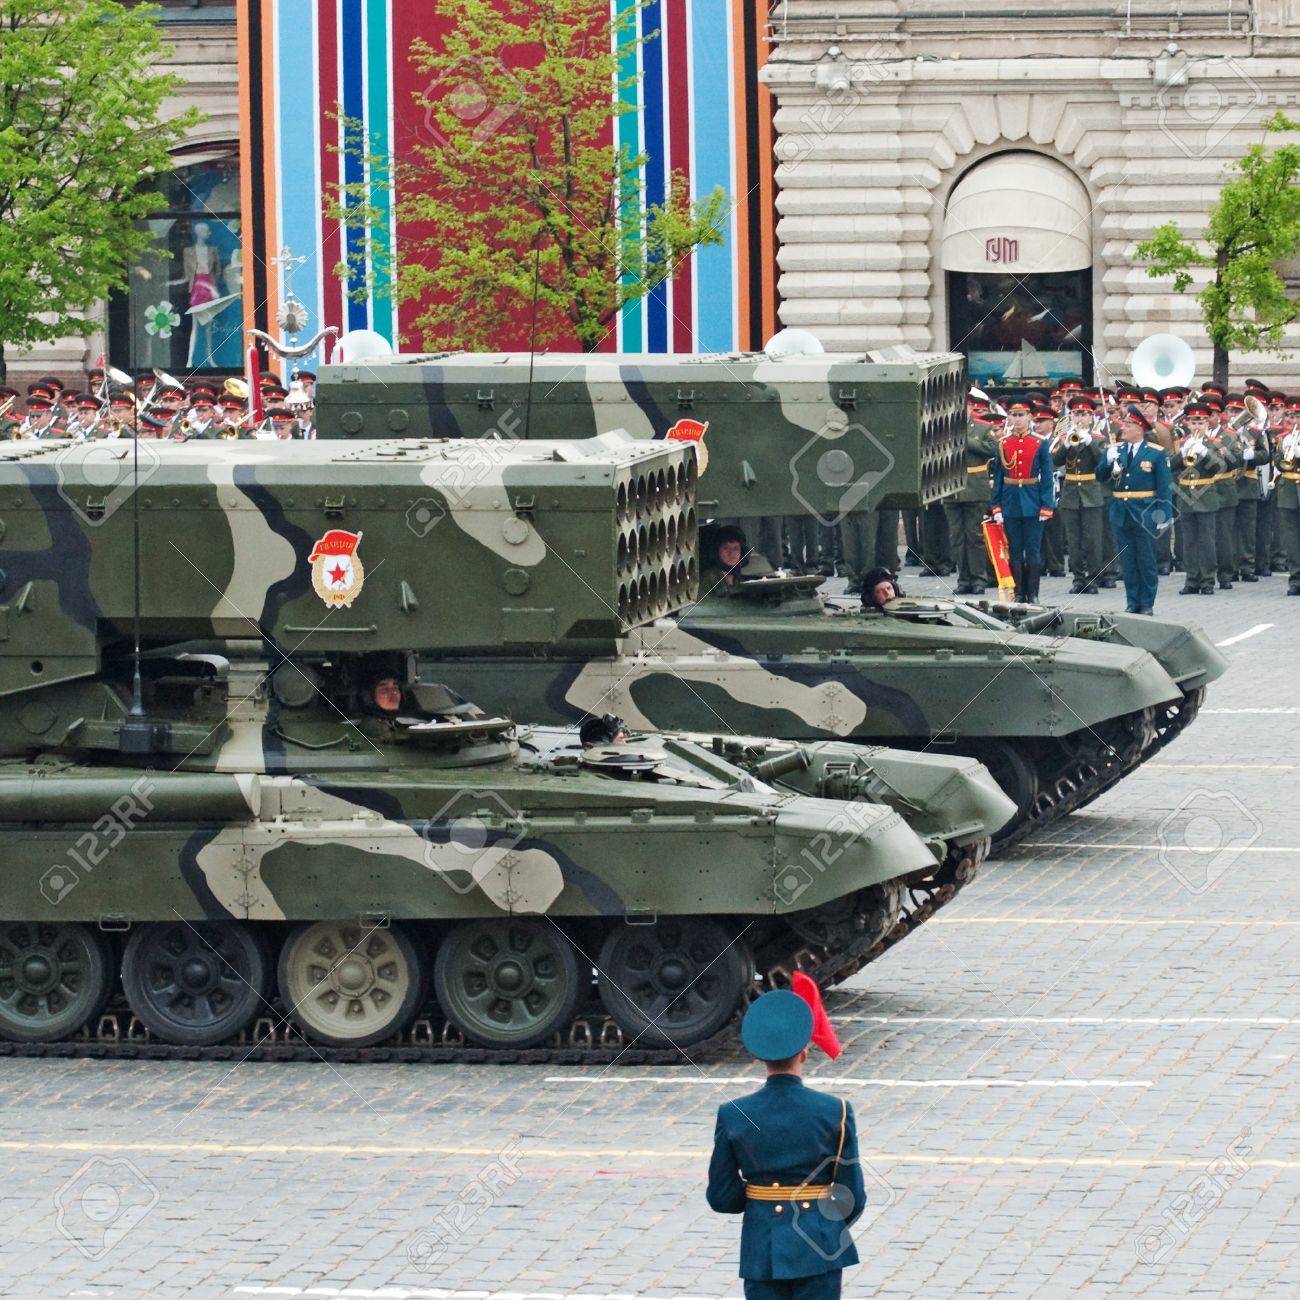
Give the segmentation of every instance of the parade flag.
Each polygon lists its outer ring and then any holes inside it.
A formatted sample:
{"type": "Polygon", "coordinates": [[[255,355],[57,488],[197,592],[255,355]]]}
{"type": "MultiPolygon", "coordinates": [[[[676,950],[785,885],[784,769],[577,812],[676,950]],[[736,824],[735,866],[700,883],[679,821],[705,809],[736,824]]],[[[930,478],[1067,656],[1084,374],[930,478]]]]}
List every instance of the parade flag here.
{"type": "Polygon", "coordinates": [[[813,1014],[813,1029],[811,1041],[825,1052],[830,1059],[835,1060],[842,1052],[841,1044],[825,1010],[818,987],[810,977],[801,972],[795,972],[791,979],[791,989],[808,1004],[813,1014]]]}
{"type": "Polygon", "coordinates": [[[1009,551],[1004,525],[986,516],[982,523],[982,531],[987,551],[999,592],[1015,591],[1015,581],[1011,571],[1009,551]]]}

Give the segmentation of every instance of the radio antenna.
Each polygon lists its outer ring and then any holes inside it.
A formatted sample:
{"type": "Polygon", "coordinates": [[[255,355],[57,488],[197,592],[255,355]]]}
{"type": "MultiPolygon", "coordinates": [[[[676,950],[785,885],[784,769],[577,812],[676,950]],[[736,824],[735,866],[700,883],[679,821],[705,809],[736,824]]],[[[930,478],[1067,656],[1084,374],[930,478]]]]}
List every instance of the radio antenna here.
{"type": "Polygon", "coordinates": [[[534,237],[533,244],[534,259],[532,293],[530,312],[529,345],[529,364],[524,427],[524,440],[528,439],[530,435],[535,353],[535,340],[536,312],[539,283],[540,251],[540,241],[542,232],[540,227],[534,237]]]}
{"type": "Polygon", "coordinates": [[[139,454],[139,399],[138,392],[133,394],[132,417],[132,436],[133,622],[132,684],[132,702],[126,719],[119,730],[119,746],[122,753],[142,755],[152,752],[152,729],[146,720],[142,694],[141,651],[141,623],[142,619],[139,454]]]}

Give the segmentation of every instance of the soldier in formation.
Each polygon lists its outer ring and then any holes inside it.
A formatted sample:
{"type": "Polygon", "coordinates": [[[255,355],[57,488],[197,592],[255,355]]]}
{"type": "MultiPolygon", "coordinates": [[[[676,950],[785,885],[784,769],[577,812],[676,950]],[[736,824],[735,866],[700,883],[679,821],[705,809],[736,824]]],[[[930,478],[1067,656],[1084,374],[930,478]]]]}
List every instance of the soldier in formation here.
{"type": "Polygon", "coordinates": [[[25,390],[0,386],[0,436],[21,439],[114,439],[136,436],[177,440],[226,438],[313,439],[316,435],[313,416],[315,375],[310,372],[295,372],[293,390],[285,389],[274,375],[265,376],[261,391],[265,411],[261,422],[252,417],[246,385],[239,379],[216,380],[200,375],[183,384],[165,376],[141,375],[129,383],[119,382],[123,374],[96,367],[88,373],[89,391],[71,392],[57,377],[44,376],[27,384],[25,390]]]}

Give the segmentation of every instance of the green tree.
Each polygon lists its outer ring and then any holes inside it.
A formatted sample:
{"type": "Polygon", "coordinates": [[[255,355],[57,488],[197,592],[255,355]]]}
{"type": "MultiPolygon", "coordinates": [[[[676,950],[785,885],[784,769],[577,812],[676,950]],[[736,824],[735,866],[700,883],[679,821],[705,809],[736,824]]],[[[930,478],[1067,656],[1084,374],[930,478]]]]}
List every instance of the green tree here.
{"type": "MultiPolygon", "coordinates": [[[[1300,304],[1290,297],[1275,264],[1300,252],[1300,145],[1286,143],[1270,151],[1265,140],[1250,146],[1245,155],[1232,164],[1217,201],[1210,211],[1202,241],[1185,238],[1177,222],[1166,222],[1136,248],[1136,259],[1147,263],[1151,278],[1172,278],[1175,292],[1184,293],[1197,278],[1196,268],[1213,268],[1213,277],[1197,294],[1205,326],[1213,346],[1213,380],[1227,385],[1231,352],[1244,349],[1283,354],[1285,327],[1300,314],[1300,304]]],[[[1267,133],[1300,130],[1300,125],[1279,112],[1264,125],[1267,133]]]]}
{"type": "Polygon", "coordinates": [[[163,102],[178,80],[155,70],[169,52],[161,41],[154,6],[127,7],[112,0],[0,0],[0,380],[6,373],[6,351],[96,328],[85,314],[124,283],[130,261],[151,239],[134,224],[161,201],[141,180],[171,167],[169,150],[200,117],[195,111],[162,119],[163,102]]]}
{"type": "Polygon", "coordinates": [[[638,79],[620,68],[611,48],[613,37],[634,42],[636,10],[611,21],[608,5],[583,0],[532,0],[526,5],[504,6],[491,0],[436,0],[430,7],[451,21],[437,48],[418,40],[410,50],[411,61],[428,84],[413,106],[423,127],[409,157],[397,162],[376,152],[355,121],[345,121],[345,150],[364,161],[366,180],[343,188],[343,201],[327,204],[334,217],[362,235],[336,272],[364,278],[363,294],[387,278],[394,299],[419,305],[413,321],[426,347],[487,348],[536,301],[537,345],[575,334],[584,350],[596,349],[624,304],[638,300],[678,271],[696,247],[723,243],[727,203],[722,187],[693,203],[684,175],[673,175],[663,204],[647,205],[640,173],[645,157],[610,142],[610,122],[635,109],[625,96],[638,79]],[[394,208],[404,234],[395,258],[382,233],[387,206],[394,208]]]}

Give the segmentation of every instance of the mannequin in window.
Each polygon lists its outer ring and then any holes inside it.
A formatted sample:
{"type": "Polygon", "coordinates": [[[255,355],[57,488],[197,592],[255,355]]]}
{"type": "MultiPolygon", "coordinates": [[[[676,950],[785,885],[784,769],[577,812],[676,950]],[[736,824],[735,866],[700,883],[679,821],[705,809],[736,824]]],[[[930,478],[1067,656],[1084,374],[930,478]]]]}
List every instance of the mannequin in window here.
{"type": "MultiPolygon", "coordinates": [[[[220,251],[211,243],[211,225],[205,221],[197,221],[193,228],[193,243],[183,251],[184,280],[188,287],[190,310],[212,301],[219,296],[218,277],[221,273],[222,263],[220,251]]],[[[196,315],[191,317],[192,323],[188,359],[189,366],[214,366],[216,362],[212,354],[212,324],[211,317],[201,323],[202,318],[196,315]]]]}

